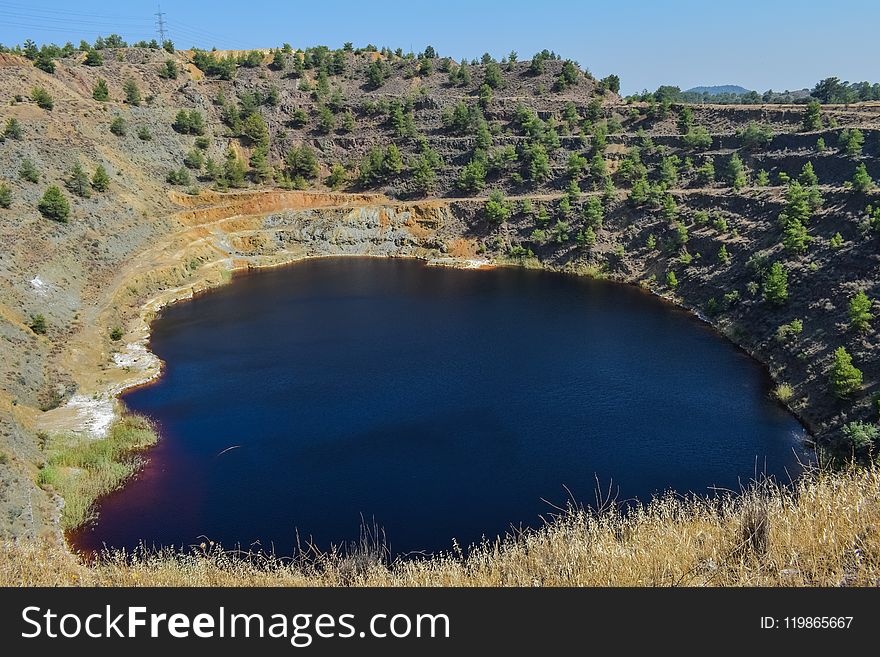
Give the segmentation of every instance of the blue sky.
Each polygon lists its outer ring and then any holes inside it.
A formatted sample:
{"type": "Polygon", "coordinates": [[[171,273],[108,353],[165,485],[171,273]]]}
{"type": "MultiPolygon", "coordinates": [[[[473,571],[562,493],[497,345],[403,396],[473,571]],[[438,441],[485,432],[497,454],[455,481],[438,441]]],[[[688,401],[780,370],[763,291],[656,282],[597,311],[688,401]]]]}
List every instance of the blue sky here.
{"type": "MultiPolygon", "coordinates": [[[[839,0],[832,2],[813,0],[688,0],[520,1],[485,2],[454,0],[424,3],[393,0],[323,1],[214,0],[210,2],[163,2],[171,37],[179,47],[271,47],[286,41],[297,47],[320,44],[336,47],[346,41],[419,51],[431,43],[441,55],[473,58],[487,51],[499,58],[514,49],[522,59],[545,47],[577,61],[598,76],[618,73],[625,94],[670,83],[686,88],[701,84],[738,84],[759,90],[807,87],[832,74],[851,81],[880,79],[880,51],[877,46],[880,6],[879,0],[839,0]]],[[[36,42],[93,40],[99,34],[118,32],[129,41],[154,38],[156,2],[139,0],[113,3],[102,0],[53,1],[0,0],[0,43],[11,45],[32,37],[36,42]]]]}

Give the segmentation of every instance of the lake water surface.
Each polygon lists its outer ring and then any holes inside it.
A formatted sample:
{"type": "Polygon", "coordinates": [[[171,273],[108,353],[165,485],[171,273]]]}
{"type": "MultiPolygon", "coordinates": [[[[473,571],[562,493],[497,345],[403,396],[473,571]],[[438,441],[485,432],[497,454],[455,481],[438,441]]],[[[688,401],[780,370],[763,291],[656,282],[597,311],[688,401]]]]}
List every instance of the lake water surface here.
{"type": "Polygon", "coordinates": [[[323,548],[357,539],[362,519],[384,528],[393,554],[440,551],[506,532],[511,526],[537,526],[571,495],[583,504],[594,502],[596,481],[617,491],[619,499],[644,498],[668,489],[706,493],[714,487],[736,488],[762,470],[787,480],[798,473],[804,435],[801,425],[769,396],[769,380],[761,366],[695,318],[633,287],[585,278],[512,268],[475,272],[428,267],[418,261],[334,257],[236,277],[230,285],[166,309],[153,325],[151,349],[167,363],[162,379],[124,395],[128,408],[154,418],[163,436],[142,473],[100,504],[98,522],[73,538],[81,548],[187,545],[209,540],[291,554],[298,536],[323,548]]]}

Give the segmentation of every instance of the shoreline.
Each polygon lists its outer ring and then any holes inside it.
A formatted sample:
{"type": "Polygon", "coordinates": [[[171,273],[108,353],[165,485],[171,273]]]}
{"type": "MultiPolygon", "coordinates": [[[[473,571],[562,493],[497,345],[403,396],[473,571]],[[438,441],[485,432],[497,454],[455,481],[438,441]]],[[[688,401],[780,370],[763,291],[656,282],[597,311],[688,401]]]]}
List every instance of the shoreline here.
{"type": "MultiPolygon", "coordinates": [[[[73,433],[87,440],[101,439],[113,423],[124,416],[124,403],[121,398],[128,391],[152,384],[162,376],[165,363],[150,350],[151,323],[165,307],[195,298],[230,282],[236,277],[251,271],[291,266],[308,259],[342,257],[404,258],[422,261],[427,266],[440,266],[472,270],[502,267],[523,267],[580,277],[596,278],[635,287],[699,321],[760,365],[770,385],[778,384],[767,363],[750,350],[735,341],[723,329],[678,295],[666,294],[633,278],[597,275],[596,271],[587,267],[560,267],[538,261],[494,260],[483,257],[457,257],[420,247],[417,241],[399,248],[411,248],[411,252],[367,253],[347,252],[323,253],[289,248],[266,254],[258,253],[239,258],[209,242],[210,235],[198,234],[194,236],[185,229],[167,237],[139,256],[147,260],[148,267],[129,267],[104,296],[105,303],[95,316],[92,334],[101,330],[97,325],[123,290],[144,279],[151,283],[160,280],[159,289],[137,304],[137,311],[125,322],[124,337],[130,338],[124,345],[107,353],[100,352],[104,362],[84,361],[86,365],[115,377],[93,392],[78,392],[59,408],[44,414],[51,421],[44,428],[55,434],[73,433]],[[164,287],[161,283],[162,272],[182,270],[193,276],[187,283],[164,287]],[[196,270],[187,270],[187,257],[207,246],[213,247],[209,254],[215,257],[200,262],[196,270]],[[192,236],[182,249],[175,241],[192,236]],[[169,259],[167,249],[177,247],[169,259]]],[[[289,210],[265,212],[255,215],[240,215],[229,208],[229,213],[216,220],[216,224],[249,224],[289,210]]],[[[805,449],[815,446],[815,429],[808,420],[788,405],[775,400],[795,417],[807,434],[800,442],[805,449]]],[[[413,226],[408,216],[404,224],[412,234],[423,236],[420,225],[413,226]]],[[[366,209],[341,206],[322,210],[356,213],[366,209]]],[[[383,203],[365,208],[383,217],[387,206],[383,203]]],[[[404,208],[421,208],[412,213],[423,212],[424,208],[415,204],[404,208]]],[[[436,211],[439,206],[432,200],[431,208],[436,211]]],[[[64,531],[64,544],[70,546],[64,531]]],[[[98,356],[94,349],[87,356],[98,356]]]]}

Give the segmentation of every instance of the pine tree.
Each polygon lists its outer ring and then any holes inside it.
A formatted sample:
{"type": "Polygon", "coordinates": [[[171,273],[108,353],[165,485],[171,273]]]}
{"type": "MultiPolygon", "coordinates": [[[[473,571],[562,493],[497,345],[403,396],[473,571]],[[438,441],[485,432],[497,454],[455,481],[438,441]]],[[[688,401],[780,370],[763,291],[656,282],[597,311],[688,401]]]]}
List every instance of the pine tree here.
{"type": "Polygon", "coordinates": [[[821,111],[821,107],[819,102],[815,100],[811,100],[807,105],[803,122],[803,131],[813,131],[822,129],[821,111]]]}
{"type": "Polygon", "coordinates": [[[40,173],[33,161],[26,157],[22,162],[19,171],[20,177],[28,182],[35,183],[39,182],[40,177],[40,173]]]}
{"type": "Polygon", "coordinates": [[[123,89],[127,103],[133,106],[139,106],[141,102],[141,94],[138,85],[132,78],[128,78],[123,85],[123,89]]]}
{"type": "Polygon", "coordinates": [[[763,283],[763,296],[764,300],[772,304],[779,305],[785,302],[788,297],[788,280],[787,273],[782,264],[778,262],[774,262],[766,274],[763,283]]]}
{"type": "Polygon", "coordinates": [[[850,327],[858,331],[863,331],[867,330],[875,315],[871,312],[874,301],[868,297],[864,291],[860,291],[850,299],[848,310],[850,321],[850,327]]]}
{"type": "Polygon", "coordinates": [[[89,49],[84,60],[85,65],[93,67],[102,66],[104,62],[103,57],[100,51],[95,49],[89,49]]]}
{"type": "Polygon", "coordinates": [[[729,184],[737,191],[744,187],[747,181],[745,170],[742,160],[736,152],[728,160],[726,176],[729,184]]]}
{"type": "Polygon", "coordinates": [[[70,212],[70,208],[69,203],[59,188],[53,185],[48,188],[41,199],[38,204],[38,209],[43,216],[63,223],[67,223],[70,212]]]}
{"type": "Polygon", "coordinates": [[[387,148],[384,166],[387,173],[391,175],[397,175],[403,172],[404,168],[404,164],[400,150],[396,145],[392,143],[387,148]]]}
{"type": "Polygon", "coordinates": [[[852,357],[843,346],[835,349],[830,376],[830,381],[834,394],[840,398],[846,398],[861,388],[863,377],[862,372],[852,364],[852,357]]]}
{"type": "Polygon", "coordinates": [[[866,192],[873,188],[874,184],[872,179],[868,173],[864,163],[860,163],[857,167],[852,182],[853,189],[860,192],[866,192]]]}
{"type": "Polygon", "coordinates": [[[86,173],[80,163],[76,163],[68,177],[65,184],[69,191],[83,198],[87,198],[91,197],[90,182],[86,173]]]}
{"type": "Polygon", "coordinates": [[[96,191],[103,192],[109,188],[110,180],[109,175],[103,165],[98,165],[92,178],[91,185],[96,191]]]}
{"type": "Polygon", "coordinates": [[[109,100],[109,90],[105,79],[99,78],[93,90],[93,99],[97,101],[104,102],[109,100]]]}
{"type": "Polygon", "coordinates": [[[330,172],[325,182],[332,190],[337,190],[344,186],[347,177],[345,169],[342,164],[337,162],[332,165],[330,172]]]}
{"type": "Polygon", "coordinates": [[[249,162],[251,169],[250,173],[255,183],[263,183],[272,179],[273,175],[272,168],[269,163],[267,153],[264,148],[255,148],[251,155],[249,162]]]}

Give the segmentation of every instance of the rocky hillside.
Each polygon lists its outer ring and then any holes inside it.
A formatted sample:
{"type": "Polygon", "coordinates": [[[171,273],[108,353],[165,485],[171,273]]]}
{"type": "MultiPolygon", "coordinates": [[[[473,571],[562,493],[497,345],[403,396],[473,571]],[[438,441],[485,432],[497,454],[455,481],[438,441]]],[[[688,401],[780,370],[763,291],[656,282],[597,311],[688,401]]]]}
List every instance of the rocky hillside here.
{"type": "Polygon", "coordinates": [[[216,52],[127,48],[75,53],[55,60],[52,74],[17,55],[0,53],[0,159],[0,287],[0,513],[3,534],[34,536],[57,529],[59,499],[37,483],[50,437],[71,432],[85,440],[104,431],[116,412],[115,393],[155,374],[158,365],[145,348],[148,318],[163,304],[225,281],[232,270],[334,253],[412,256],[458,267],[497,263],[551,268],[633,282],[694,310],[766,364],[779,385],[778,394],[825,445],[866,457],[876,444],[880,359],[875,338],[874,300],[880,297],[880,198],[871,180],[880,180],[880,105],[681,106],[621,101],[614,76],[600,80],[549,53],[526,62],[458,63],[438,57],[409,57],[369,50],[216,52]],[[43,196],[56,185],[62,199],[43,196]]]}

